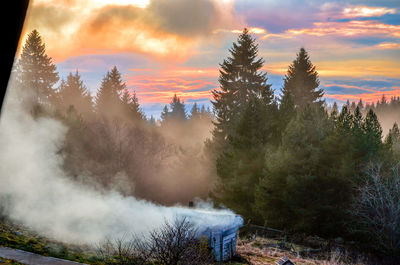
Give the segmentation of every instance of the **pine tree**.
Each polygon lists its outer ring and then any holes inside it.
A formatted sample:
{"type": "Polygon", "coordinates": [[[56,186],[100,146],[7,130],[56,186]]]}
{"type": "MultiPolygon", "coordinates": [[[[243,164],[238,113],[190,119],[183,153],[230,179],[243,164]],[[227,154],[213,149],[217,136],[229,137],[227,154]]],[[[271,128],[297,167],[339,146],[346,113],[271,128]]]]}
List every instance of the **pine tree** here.
{"type": "Polygon", "coordinates": [[[367,162],[371,160],[371,159],[378,158],[382,147],[382,129],[375,113],[370,109],[367,113],[367,114],[364,120],[363,127],[364,134],[365,140],[364,139],[366,155],[365,162],[367,162]]]}
{"type": "Polygon", "coordinates": [[[185,121],[187,118],[184,101],[181,102],[180,98],[179,98],[175,93],[170,104],[170,108],[171,110],[168,115],[168,118],[172,121],[185,121]]]}
{"type": "Polygon", "coordinates": [[[67,80],[62,80],[57,94],[58,100],[58,104],[62,109],[66,110],[70,108],[70,107],[74,107],[78,112],[78,113],[86,115],[91,113],[93,107],[92,98],[87,88],[83,83],[79,74],[78,70],[76,70],[75,74],[70,73],[67,77],[67,80]]]}
{"type": "Polygon", "coordinates": [[[338,106],[336,102],[335,101],[332,107],[330,115],[331,119],[333,119],[334,122],[336,122],[339,114],[338,106]]]}
{"type": "Polygon", "coordinates": [[[385,145],[386,149],[389,153],[393,162],[393,164],[398,163],[399,160],[400,162],[400,130],[397,124],[398,123],[394,123],[393,127],[390,129],[388,134],[385,139],[385,145]]]}
{"type": "Polygon", "coordinates": [[[110,72],[109,70],[103,79],[99,90],[96,96],[96,111],[103,114],[108,115],[118,115],[120,108],[120,95],[126,87],[125,83],[122,80],[121,75],[116,66],[114,66],[110,72]]]}
{"type": "Polygon", "coordinates": [[[152,114],[148,120],[148,124],[151,126],[155,126],[156,124],[156,120],[152,114]]]}
{"type": "Polygon", "coordinates": [[[141,108],[139,103],[139,99],[137,97],[136,92],[133,92],[133,93],[130,98],[129,106],[130,114],[131,112],[131,117],[135,120],[144,120],[146,119],[144,114],[141,108]]]}
{"type": "Polygon", "coordinates": [[[18,60],[17,75],[19,86],[25,95],[29,96],[35,103],[43,103],[53,99],[55,92],[52,87],[59,81],[58,73],[56,71],[56,67],[52,62],[52,58],[47,55],[46,52],[45,46],[39,33],[37,30],[33,30],[28,36],[25,44],[22,49],[21,58],[18,60]]]}
{"type": "Polygon", "coordinates": [[[269,111],[261,100],[257,98],[253,98],[248,103],[237,125],[233,134],[229,135],[227,146],[222,154],[217,158],[217,165],[218,183],[212,194],[215,202],[222,204],[232,209],[246,218],[256,221],[257,215],[253,210],[254,202],[254,192],[260,178],[263,176],[266,146],[272,142],[275,128],[272,124],[268,122],[269,111]]]}
{"type": "Polygon", "coordinates": [[[289,93],[287,93],[282,96],[279,108],[279,118],[280,116],[279,128],[280,134],[284,131],[286,127],[289,123],[291,119],[295,118],[296,114],[295,103],[294,105],[293,96],[289,93]]]}
{"type": "Polygon", "coordinates": [[[164,123],[168,120],[169,114],[169,110],[167,105],[165,105],[160,116],[162,124],[163,123],[164,123]]]}
{"type": "Polygon", "coordinates": [[[216,117],[215,126],[213,133],[214,145],[224,145],[228,135],[233,133],[235,127],[249,100],[254,97],[262,99],[265,104],[271,104],[273,97],[273,92],[270,84],[267,84],[267,78],[266,73],[260,71],[264,63],[264,59],[258,58],[258,46],[250,35],[247,29],[244,29],[242,34],[240,34],[237,41],[230,50],[230,56],[220,64],[220,78],[219,76],[220,89],[212,91],[213,97],[212,103],[216,117]]]}
{"type": "Polygon", "coordinates": [[[133,122],[141,121],[145,120],[145,116],[142,111],[137,97],[135,92],[131,95],[127,89],[125,88],[122,93],[121,100],[121,107],[122,113],[121,113],[128,121],[133,122]]]}
{"type": "Polygon", "coordinates": [[[190,112],[190,119],[193,120],[199,119],[201,118],[201,114],[200,110],[197,105],[197,103],[194,103],[190,112]]]}
{"type": "Polygon", "coordinates": [[[364,104],[361,98],[360,97],[359,103],[358,101],[357,108],[358,106],[360,110],[363,110],[364,108],[364,104]]]}
{"type": "Polygon", "coordinates": [[[303,108],[309,104],[313,104],[314,103],[322,105],[321,99],[323,95],[323,90],[318,88],[320,84],[318,74],[315,67],[311,62],[308,53],[302,47],[297,55],[297,57],[290,66],[284,80],[284,85],[282,89],[282,102],[287,101],[287,97],[291,96],[295,106],[298,107],[303,108]]]}

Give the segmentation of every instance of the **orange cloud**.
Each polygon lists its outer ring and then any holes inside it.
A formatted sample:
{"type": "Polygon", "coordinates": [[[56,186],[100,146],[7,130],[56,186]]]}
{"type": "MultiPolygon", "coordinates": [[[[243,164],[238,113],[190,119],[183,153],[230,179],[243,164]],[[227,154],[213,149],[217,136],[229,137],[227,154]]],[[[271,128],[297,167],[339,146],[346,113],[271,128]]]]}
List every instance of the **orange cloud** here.
{"type": "Polygon", "coordinates": [[[358,6],[353,6],[355,7],[348,7],[343,9],[342,14],[346,17],[368,17],[381,16],[387,14],[394,14],[396,13],[396,9],[392,8],[378,7],[358,6]]]}
{"type": "Polygon", "coordinates": [[[400,63],[396,61],[388,60],[357,60],[335,61],[329,61],[315,62],[315,65],[317,65],[317,70],[321,77],[330,77],[334,76],[339,77],[359,77],[380,76],[384,76],[394,78],[398,78],[399,76],[400,63]]]}
{"type": "Polygon", "coordinates": [[[101,9],[94,12],[80,28],[75,41],[81,52],[85,49],[92,50],[99,49],[123,52],[137,52],[179,60],[187,56],[190,51],[190,47],[193,43],[190,39],[174,34],[157,29],[154,25],[145,22],[142,13],[142,8],[131,6],[106,6],[101,9]]]}
{"type": "Polygon", "coordinates": [[[376,48],[381,49],[400,49],[400,43],[384,42],[386,43],[381,43],[375,46],[376,48]]]}
{"type": "Polygon", "coordinates": [[[197,42],[203,38],[209,38],[209,34],[216,28],[221,27],[228,28],[235,22],[234,2],[223,2],[215,0],[199,0],[195,1],[177,0],[90,0],[86,1],[66,0],[37,0],[32,3],[25,27],[27,33],[34,29],[39,31],[47,44],[47,51],[56,61],[60,61],[70,56],[88,54],[126,52],[144,53],[162,59],[180,61],[189,56],[195,51],[197,42]]]}
{"type": "Polygon", "coordinates": [[[290,29],[285,32],[293,35],[302,35],[304,34],[316,36],[335,35],[344,36],[369,35],[367,36],[376,35],[381,35],[395,37],[400,37],[400,25],[392,25],[381,23],[374,21],[359,21],[354,20],[347,22],[315,22],[313,28],[294,29],[290,29]]]}

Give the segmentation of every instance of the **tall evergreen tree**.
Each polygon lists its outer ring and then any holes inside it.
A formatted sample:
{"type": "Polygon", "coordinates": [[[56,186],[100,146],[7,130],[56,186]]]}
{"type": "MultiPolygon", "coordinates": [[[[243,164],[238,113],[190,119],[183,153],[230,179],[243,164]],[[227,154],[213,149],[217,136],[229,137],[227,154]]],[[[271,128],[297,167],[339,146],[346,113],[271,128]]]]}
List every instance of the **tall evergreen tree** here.
{"type": "Polygon", "coordinates": [[[296,107],[303,108],[309,104],[316,103],[322,105],[321,99],[323,95],[323,90],[318,88],[320,84],[318,74],[315,66],[311,62],[308,53],[302,47],[297,55],[297,57],[290,66],[284,80],[284,85],[282,89],[282,102],[288,101],[287,97],[291,97],[296,107]]]}
{"type": "Polygon", "coordinates": [[[339,114],[338,106],[336,102],[334,102],[334,103],[331,110],[330,114],[332,118],[333,118],[336,123],[337,119],[337,118],[339,114]]]}
{"type": "Polygon", "coordinates": [[[137,97],[135,92],[131,95],[127,89],[124,89],[122,93],[121,99],[121,103],[122,115],[128,120],[132,122],[143,120],[145,120],[145,116],[142,111],[137,97]]]}
{"type": "Polygon", "coordinates": [[[201,113],[199,108],[198,107],[196,102],[195,102],[192,107],[191,111],[190,112],[190,119],[193,120],[199,119],[201,117],[201,113]]]}
{"type": "Polygon", "coordinates": [[[366,162],[372,159],[378,158],[382,147],[382,129],[375,113],[370,109],[367,113],[363,125],[364,134],[364,138],[366,157],[366,162]]]}
{"type": "Polygon", "coordinates": [[[129,109],[131,111],[131,115],[133,119],[138,120],[144,120],[146,119],[144,114],[140,106],[138,96],[137,98],[136,92],[132,92],[134,93],[130,96],[129,109]]]}
{"type": "Polygon", "coordinates": [[[364,104],[361,98],[360,97],[359,103],[358,101],[357,108],[358,106],[360,110],[363,110],[364,108],[364,104]]]}
{"type": "Polygon", "coordinates": [[[274,140],[274,134],[275,126],[270,122],[272,113],[259,98],[253,98],[248,103],[235,129],[234,133],[228,136],[228,143],[224,151],[217,159],[217,172],[219,180],[212,194],[216,203],[220,203],[236,211],[247,219],[251,219],[255,222],[256,215],[253,208],[255,202],[254,193],[256,187],[264,172],[265,151],[274,140]]]}
{"type": "Polygon", "coordinates": [[[171,110],[168,115],[168,119],[169,119],[172,121],[185,121],[187,118],[184,101],[181,101],[179,97],[178,98],[176,94],[175,93],[170,104],[170,108],[171,110]]]}
{"type": "Polygon", "coordinates": [[[57,94],[58,100],[58,104],[61,108],[65,110],[73,106],[78,112],[78,113],[86,115],[91,113],[93,107],[92,98],[87,88],[83,83],[79,74],[78,70],[76,70],[75,74],[70,73],[67,77],[66,81],[62,80],[59,90],[57,94]]]}
{"type": "Polygon", "coordinates": [[[400,160],[400,130],[397,124],[398,123],[394,123],[393,127],[390,129],[388,134],[385,139],[385,146],[388,152],[391,159],[394,163],[392,164],[398,163],[400,160]]]}
{"type": "Polygon", "coordinates": [[[58,73],[56,71],[56,67],[53,63],[51,58],[46,53],[45,45],[42,40],[41,36],[37,30],[33,30],[29,35],[22,49],[21,57],[18,61],[17,74],[17,79],[18,85],[26,96],[30,96],[33,101],[37,103],[43,103],[53,99],[55,92],[52,87],[59,81],[58,73]]]}
{"type": "Polygon", "coordinates": [[[162,111],[160,116],[162,124],[163,123],[165,123],[168,119],[169,114],[169,110],[167,105],[165,105],[162,111]]]}
{"type": "Polygon", "coordinates": [[[279,124],[279,132],[282,134],[286,127],[292,119],[296,117],[296,113],[295,104],[293,98],[293,96],[289,93],[285,93],[281,98],[280,104],[279,107],[279,115],[280,119],[279,124]]]}
{"type": "Polygon", "coordinates": [[[250,35],[248,30],[244,29],[242,34],[240,34],[237,41],[230,50],[230,56],[220,64],[220,78],[219,76],[220,89],[212,91],[213,97],[212,103],[216,117],[215,126],[213,133],[214,141],[214,145],[222,145],[226,140],[228,135],[232,134],[241,114],[242,114],[249,100],[254,97],[262,99],[265,104],[271,104],[273,97],[273,92],[270,84],[267,84],[267,78],[266,73],[260,71],[264,64],[264,60],[258,57],[258,46],[250,35]]]}
{"type": "Polygon", "coordinates": [[[126,88],[126,84],[122,80],[121,74],[115,65],[111,70],[107,72],[107,73],[103,79],[99,90],[96,96],[96,111],[103,114],[110,115],[117,115],[120,110],[120,102],[121,102],[120,98],[121,94],[124,90],[126,88]]]}

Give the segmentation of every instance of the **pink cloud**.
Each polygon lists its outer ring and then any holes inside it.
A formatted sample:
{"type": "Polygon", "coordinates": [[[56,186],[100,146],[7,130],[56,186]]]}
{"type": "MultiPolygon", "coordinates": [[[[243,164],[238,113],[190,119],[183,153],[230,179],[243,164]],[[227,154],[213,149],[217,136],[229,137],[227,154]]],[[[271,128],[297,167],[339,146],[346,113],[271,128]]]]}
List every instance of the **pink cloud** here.
{"type": "Polygon", "coordinates": [[[350,100],[351,101],[355,101],[361,99],[365,102],[367,103],[371,103],[375,102],[380,99],[381,99],[382,95],[385,95],[387,98],[400,96],[400,87],[393,87],[393,90],[387,91],[377,91],[373,93],[350,94],[326,94],[325,97],[342,101],[350,100]]]}
{"type": "Polygon", "coordinates": [[[165,103],[169,103],[173,95],[176,94],[184,100],[190,99],[209,98],[211,97],[210,89],[211,90],[218,86],[217,81],[217,77],[219,73],[217,68],[193,69],[195,68],[171,68],[163,70],[139,69],[129,69],[138,74],[125,76],[128,88],[135,91],[137,95],[143,103],[154,103],[158,102],[165,103]],[[146,75],[142,73],[146,71],[146,75]]]}

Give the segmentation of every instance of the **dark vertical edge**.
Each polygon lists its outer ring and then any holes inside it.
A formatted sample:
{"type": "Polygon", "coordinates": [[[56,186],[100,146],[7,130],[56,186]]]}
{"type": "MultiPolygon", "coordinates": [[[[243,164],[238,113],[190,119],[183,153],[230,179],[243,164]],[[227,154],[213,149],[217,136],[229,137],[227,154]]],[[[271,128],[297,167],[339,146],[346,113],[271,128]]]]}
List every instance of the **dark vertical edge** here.
{"type": "Polygon", "coordinates": [[[18,45],[29,3],[29,0],[12,0],[10,1],[4,1],[1,6],[1,17],[2,25],[4,30],[3,31],[1,40],[3,49],[2,56],[4,56],[2,62],[0,82],[0,98],[0,110],[1,110],[10,75],[12,68],[18,45]]]}

